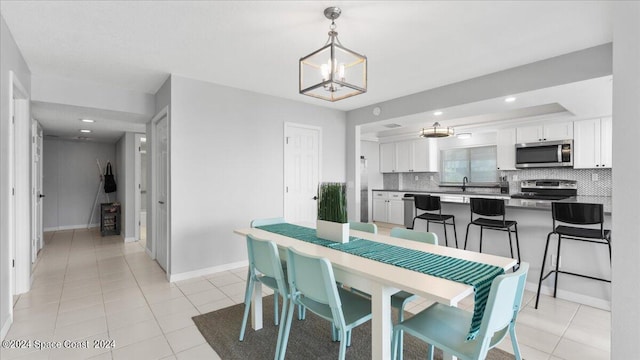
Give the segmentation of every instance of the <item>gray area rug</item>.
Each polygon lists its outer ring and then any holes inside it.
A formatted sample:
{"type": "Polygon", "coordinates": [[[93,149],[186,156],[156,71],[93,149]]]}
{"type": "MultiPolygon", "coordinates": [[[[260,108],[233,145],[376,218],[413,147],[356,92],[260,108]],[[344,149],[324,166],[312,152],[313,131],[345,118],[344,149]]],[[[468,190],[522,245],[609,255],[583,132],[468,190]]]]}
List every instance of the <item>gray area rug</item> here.
{"type": "MultiPolygon", "coordinates": [[[[195,324],[209,344],[219,355],[223,360],[234,359],[242,360],[251,359],[274,359],[278,328],[273,323],[273,295],[263,298],[263,329],[255,331],[251,328],[249,319],[244,341],[238,340],[244,308],[244,304],[240,304],[205,314],[193,317],[195,324]]],[[[339,343],[331,341],[330,323],[308,311],[305,321],[298,321],[296,308],[287,349],[286,359],[338,359],[339,343]]],[[[352,330],[352,345],[347,349],[346,358],[350,360],[363,359],[371,359],[371,321],[352,330]]],[[[426,359],[427,348],[424,343],[409,335],[405,334],[404,339],[404,360],[426,359]]],[[[501,360],[514,359],[514,356],[498,349],[492,349],[486,359],[495,360],[501,360]]],[[[442,359],[442,353],[437,348],[435,359],[442,359]]]]}

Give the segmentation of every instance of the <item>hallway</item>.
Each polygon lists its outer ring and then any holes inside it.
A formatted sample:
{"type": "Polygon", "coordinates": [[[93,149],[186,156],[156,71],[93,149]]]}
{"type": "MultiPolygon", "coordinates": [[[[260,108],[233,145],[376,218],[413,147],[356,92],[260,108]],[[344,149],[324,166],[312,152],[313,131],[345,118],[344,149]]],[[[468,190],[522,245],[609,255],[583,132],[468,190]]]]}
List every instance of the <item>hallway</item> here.
{"type": "Polygon", "coordinates": [[[190,317],[242,301],[246,268],[172,284],[167,282],[164,271],[144,252],[143,242],[123,243],[121,236],[101,237],[98,228],[87,230],[71,230],[45,233],[45,245],[36,264],[32,291],[18,297],[14,310],[14,322],[6,338],[11,339],[41,341],[88,340],[89,349],[69,349],[37,350],[33,344],[29,349],[2,349],[0,356],[3,360],[18,359],[185,359],[218,358],[195,327],[190,317]],[[114,340],[110,349],[93,349],[93,340],[114,340]]]}

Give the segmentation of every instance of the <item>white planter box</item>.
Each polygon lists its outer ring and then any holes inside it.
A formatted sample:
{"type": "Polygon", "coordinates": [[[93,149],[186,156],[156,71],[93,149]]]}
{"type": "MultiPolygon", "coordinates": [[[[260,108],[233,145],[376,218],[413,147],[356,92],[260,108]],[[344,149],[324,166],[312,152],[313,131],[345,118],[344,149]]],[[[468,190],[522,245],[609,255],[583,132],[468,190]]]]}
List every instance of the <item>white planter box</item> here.
{"type": "Polygon", "coordinates": [[[349,240],[349,223],[339,223],[321,220],[317,220],[317,224],[316,228],[317,232],[317,237],[323,239],[332,241],[340,243],[347,243],[349,240]]]}

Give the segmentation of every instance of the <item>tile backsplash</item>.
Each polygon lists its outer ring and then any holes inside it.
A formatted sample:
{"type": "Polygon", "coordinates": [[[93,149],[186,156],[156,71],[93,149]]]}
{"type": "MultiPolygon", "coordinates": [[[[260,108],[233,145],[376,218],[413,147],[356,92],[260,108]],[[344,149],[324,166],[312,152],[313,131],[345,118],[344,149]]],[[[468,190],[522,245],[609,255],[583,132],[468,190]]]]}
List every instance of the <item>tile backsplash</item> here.
{"type": "MultiPolygon", "coordinates": [[[[555,179],[576,180],[578,185],[578,195],[595,196],[611,196],[612,180],[611,169],[570,169],[543,168],[539,169],[530,169],[510,171],[501,171],[498,176],[507,176],[509,182],[511,194],[520,192],[520,181],[531,179],[555,179]],[[517,176],[517,180],[513,180],[513,176],[517,176]]],[[[417,190],[432,191],[439,190],[441,191],[447,188],[439,187],[440,178],[438,173],[385,173],[383,176],[383,183],[384,189],[393,190],[417,190]]],[[[469,187],[474,191],[492,193],[499,193],[499,188],[475,188],[469,187]]]]}

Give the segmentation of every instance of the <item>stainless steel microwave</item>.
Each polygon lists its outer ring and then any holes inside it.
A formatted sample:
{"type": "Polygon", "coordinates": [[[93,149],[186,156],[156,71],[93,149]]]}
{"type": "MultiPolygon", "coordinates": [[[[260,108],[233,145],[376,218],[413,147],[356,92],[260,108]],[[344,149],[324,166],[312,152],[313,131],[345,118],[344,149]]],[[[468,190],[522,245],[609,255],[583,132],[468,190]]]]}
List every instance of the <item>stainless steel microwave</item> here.
{"type": "Polygon", "coordinates": [[[516,144],[516,168],[529,168],[552,167],[573,167],[573,140],[563,140],[561,141],[550,141],[530,143],[516,144]]]}

